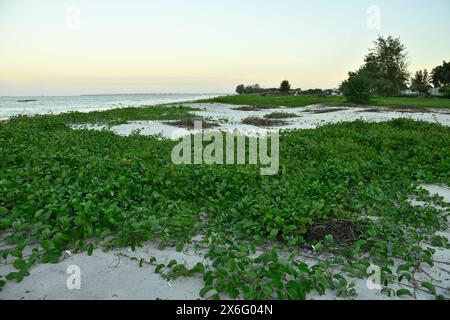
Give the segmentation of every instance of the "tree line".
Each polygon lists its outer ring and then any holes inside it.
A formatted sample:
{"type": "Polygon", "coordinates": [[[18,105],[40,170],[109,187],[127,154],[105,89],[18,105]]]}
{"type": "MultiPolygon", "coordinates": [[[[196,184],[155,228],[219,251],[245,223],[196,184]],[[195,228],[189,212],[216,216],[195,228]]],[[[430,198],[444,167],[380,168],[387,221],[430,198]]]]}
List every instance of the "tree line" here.
{"type": "MultiPolygon", "coordinates": [[[[437,66],[429,73],[427,69],[416,71],[412,77],[408,71],[408,55],[405,46],[401,43],[400,38],[395,38],[391,36],[385,37],[379,36],[374,43],[374,47],[370,49],[368,54],[364,57],[364,63],[357,71],[349,72],[348,77],[339,87],[339,91],[342,92],[349,102],[360,103],[369,103],[373,96],[399,96],[403,90],[409,89],[423,96],[429,95],[429,91],[432,87],[439,88],[439,92],[445,97],[450,98],[450,62],[443,61],[442,65],[437,66]]],[[[242,84],[235,89],[238,94],[291,94],[295,93],[302,94],[331,94],[334,90],[329,90],[313,89],[305,91],[298,89],[292,90],[291,85],[288,80],[284,80],[278,88],[261,88],[258,84],[246,86],[242,84]]]]}
{"type": "Polygon", "coordinates": [[[419,70],[411,78],[407,68],[407,56],[406,47],[401,43],[400,38],[394,38],[390,36],[386,38],[379,36],[375,42],[375,46],[371,49],[364,59],[364,64],[356,72],[349,72],[349,78],[341,83],[340,89],[347,98],[348,102],[363,103],[369,103],[372,96],[394,96],[398,95],[404,90],[408,88],[422,95],[428,95],[429,90],[433,86],[439,88],[444,97],[450,97],[450,62],[443,62],[443,64],[433,69],[431,73],[426,70],[419,70]]]}
{"type": "MultiPolygon", "coordinates": [[[[237,86],[236,91],[239,94],[251,94],[260,93],[258,94],[265,93],[276,93],[278,92],[283,93],[287,93],[291,92],[291,85],[288,80],[283,80],[278,88],[262,88],[259,84],[251,85],[246,86],[243,84],[237,86]]],[[[301,91],[301,89],[297,89],[297,91],[301,91]]]]}
{"type": "Polygon", "coordinates": [[[269,94],[274,95],[278,94],[283,95],[291,95],[295,94],[310,95],[319,95],[323,94],[326,95],[330,95],[337,92],[336,90],[330,89],[321,89],[319,88],[303,90],[301,88],[293,89],[289,81],[287,80],[283,80],[278,88],[263,88],[258,84],[245,86],[244,84],[238,85],[236,89],[236,92],[241,95],[244,94],[259,94],[264,95],[269,94]]]}

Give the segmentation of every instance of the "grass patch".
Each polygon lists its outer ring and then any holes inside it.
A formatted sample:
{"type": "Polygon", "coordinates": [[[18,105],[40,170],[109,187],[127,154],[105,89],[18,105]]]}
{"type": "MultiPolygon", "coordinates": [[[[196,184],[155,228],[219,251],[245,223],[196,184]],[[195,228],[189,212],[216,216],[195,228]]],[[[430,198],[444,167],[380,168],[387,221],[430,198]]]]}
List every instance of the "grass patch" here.
{"type": "MultiPolygon", "coordinates": [[[[198,102],[209,103],[220,103],[236,105],[245,105],[250,106],[265,105],[291,107],[302,107],[317,104],[323,104],[331,106],[338,105],[350,105],[346,102],[345,97],[335,96],[306,95],[292,96],[271,96],[249,95],[235,95],[233,96],[226,96],[205,100],[201,100],[198,102]]],[[[438,98],[420,98],[398,97],[377,97],[372,99],[371,105],[375,106],[394,107],[432,108],[439,108],[450,109],[450,99],[438,98]]]]}
{"type": "Polygon", "coordinates": [[[345,101],[345,98],[341,97],[324,97],[312,95],[298,96],[271,96],[249,95],[236,95],[230,96],[219,97],[211,99],[197,101],[201,103],[218,103],[248,106],[257,106],[264,105],[274,107],[302,107],[314,104],[325,103],[329,105],[337,105],[345,101]]]}
{"type": "Polygon", "coordinates": [[[280,120],[269,119],[265,118],[254,117],[250,117],[243,120],[242,123],[247,125],[251,125],[261,127],[269,127],[282,126],[287,124],[287,122],[280,120]]]}
{"type": "MultiPolygon", "coordinates": [[[[50,119],[54,123],[57,121],[66,124],[93,124],[116,125],[122,124],[133,121],[153,121],[176,120],[196,117],[192,112],[200,109],[198,109],[180,106],[145,106],[141,107],[132,107],[120,108],[103,111],[95,111],[86,113],[80,112],[70,112],[57,115],[44,115],[30,116],[33,118],[44,119],[50,119]]],[[[18,117],[28,118],[29,116],[20,116],[18,117]]]]}
{"type": "Polygon", "coordinates": [[[419,98],[397,97],[378,97],[373,99],[373,105],[380,106],[392,107],[423,108],[434,108],[438,109],[441,108],[446,109],[450,109],[450,99],[440,98],[419,98]]]}

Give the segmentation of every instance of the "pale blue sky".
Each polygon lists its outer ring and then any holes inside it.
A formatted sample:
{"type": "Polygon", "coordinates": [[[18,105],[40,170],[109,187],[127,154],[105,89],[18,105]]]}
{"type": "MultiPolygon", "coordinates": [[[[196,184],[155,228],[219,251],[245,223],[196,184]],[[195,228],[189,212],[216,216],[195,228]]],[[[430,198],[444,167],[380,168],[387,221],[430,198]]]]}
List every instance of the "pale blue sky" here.
{"type": "Polygon", "coordinates": [[[294,87],[309,88],[317,87],[328,88],[336,87],[349,71],[358,68],[377,34],[399,36],[408,48],[411,72],[424,68],[430,69],[446,60],[450,60],[450,0],[370,0],[279,0],[275,1],[253,0],[70,0],[0,0],[0,95],[52,95],[65,94],[155,92],[232,92],[238,83],[259,83],[264,86],[277,86],[282,79],[289,79],[294,87]],[[381,11],[381,27],[378,31],[367,27],[367,7],[377,5],[381,11]],[[74,5],[80,9],[80,28],[68,26],[68,8],[74,5]]]}

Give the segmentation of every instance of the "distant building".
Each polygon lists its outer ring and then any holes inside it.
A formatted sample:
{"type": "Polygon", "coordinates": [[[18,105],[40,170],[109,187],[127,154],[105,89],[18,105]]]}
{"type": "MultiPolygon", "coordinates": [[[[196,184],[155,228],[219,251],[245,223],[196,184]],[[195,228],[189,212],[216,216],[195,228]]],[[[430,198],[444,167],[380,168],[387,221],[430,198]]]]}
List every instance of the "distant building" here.
{"type": "Polygon", "coordinates": [[[442,93],[440,92],[440,88],[430,88],[428,92],[431,96],[442,96],[442,93]]]}
{"type": "Polygon", "coordinates": [[[341,96],[343,95],[342,92],[341,92],[338,90],[332,90],[331,93],[332,96],[341,96]]]}
{"type": "Polygon", "coordinates": [[[411,96],[412,95],[418,95],[419,93],[418,91],[414,91],[410,89],[404,89],[406,90],[402,90],[400,93],[403,95],[411,96]]]}
{"type": "Polygon", "coordinates": [[[293,91],[293,95],[296,96],[300,95],[302,93],[302,89],[300,88],[295,89],[293,91]]]}

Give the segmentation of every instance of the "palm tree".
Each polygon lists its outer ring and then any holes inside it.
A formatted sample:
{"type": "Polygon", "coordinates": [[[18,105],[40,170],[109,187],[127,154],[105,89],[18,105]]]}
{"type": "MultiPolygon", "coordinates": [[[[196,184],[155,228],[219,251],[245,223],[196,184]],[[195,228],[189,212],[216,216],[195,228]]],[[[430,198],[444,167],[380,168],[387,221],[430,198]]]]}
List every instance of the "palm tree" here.
{"type": "Polygon", "coordinates": [[[428,91],[431,87],[430,83],[431,79],[431,78],[427,70],[427,69],[417,71],[411,80],[412,88],[413,90],[417,90],[418,91],[422,94],[424,95],[428,94],[428,91]]]}
{"type": "Polygon", "coordinates": [[[450,62],[445,62],[444,60],[442,67],[443,69],[442,74],[443,72],[442,79],[442,85],[445,86],[450,86],[450,62]]]}
{"type": "Polygon", "coordinates": [[[432,82],[435,87],[447,86],[450,85],[450,62],[448,62],[444,61],[442,65],[438,66],[432,70],[431,76],[432,78],[432,82]]]}
{"type": "Polygon", "coordinates": [[[437,88],[441,86],[443,79],[443,75],[444,69],[442,66],[438,66],[432,70],[431,75],[432,82],[434,86],[435,87],[437,88]]]}

